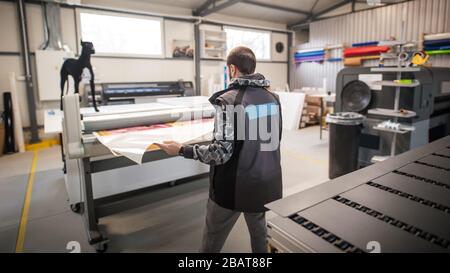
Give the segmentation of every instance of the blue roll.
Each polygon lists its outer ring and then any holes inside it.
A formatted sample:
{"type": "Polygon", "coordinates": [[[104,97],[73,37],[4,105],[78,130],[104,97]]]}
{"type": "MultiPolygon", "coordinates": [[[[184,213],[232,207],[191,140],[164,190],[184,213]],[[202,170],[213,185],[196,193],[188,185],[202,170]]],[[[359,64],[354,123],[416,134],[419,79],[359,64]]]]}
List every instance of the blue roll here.
{"type": "Polygon", "coordinates": [[[424,41],[423,45],[426,47],[432,47],[449,46],[450,44],[450,39],[443,39],[441,40],[434,40],[424,41]]]}
{"type": "Polygon", "coordinates": [[[336,62],[343,61],[343,58],[328,58],[330,59],[326,59],[326,61],[331,62],[336,62]]]}
{"type": "Polygon", "coordinates": [[[295,53],[295,57],[303,57],[316,56],[325,55],[325,51],[312,51],[314,52],[299,53],[295,53]]]}
{"type": "Polygon", "coordinates": [[[295,61],[298,62],[315,62],[320,61],[318,62],[324,61],[324,57],[322,56],[308,56],[310,57],[295,58],[295,61]]]}
{"type": "Polygon", "coordinates": [[[447,46],[429,46],[424,48],[425,51],[443,50],[447,50],[450,49],[450,45],[445,45],[447,46]]]}

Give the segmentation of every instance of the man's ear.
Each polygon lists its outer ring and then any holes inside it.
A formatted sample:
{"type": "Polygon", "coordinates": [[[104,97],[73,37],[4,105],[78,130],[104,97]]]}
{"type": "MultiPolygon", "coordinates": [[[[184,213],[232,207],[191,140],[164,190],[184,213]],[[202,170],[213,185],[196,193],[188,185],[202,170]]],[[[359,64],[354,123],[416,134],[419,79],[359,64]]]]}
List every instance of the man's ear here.
{"type": "Polygon", "coordinates": [[[236,73],[236,66],[232,64],[230,64],[229,68],[230,72],[229,70],[230,74],[230,77],[233,78],[236,73]]]}

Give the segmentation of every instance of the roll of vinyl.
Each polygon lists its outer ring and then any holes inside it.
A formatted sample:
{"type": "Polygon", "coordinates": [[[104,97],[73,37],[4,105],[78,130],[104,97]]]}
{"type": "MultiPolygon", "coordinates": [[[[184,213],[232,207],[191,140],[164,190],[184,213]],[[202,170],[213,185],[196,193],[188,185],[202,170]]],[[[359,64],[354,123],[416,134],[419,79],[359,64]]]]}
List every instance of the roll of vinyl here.
{"type": "Polygon", "coordinates": [[[446,50],[438,50],[426,51],[427,54],[432,55],[443,55],[450,54],[450,49],[446,50]]]}
{"type": "Polygon", "coordinates": [[[448,39],[432,40],[424,41],[423,45],[426,47],[431,46],[445,46],[450,45],[450,38],[448,39]]]}
{"type": "Polygon", "coordinates": [[[412,54],[411,63],[418,66],[423,65],[428,61],[430,56],[426,52],[420,51],[416,52],[415,52],[412,54]]]}
{"type": "Polygon", "coordinates": [[[9,75],[12,104],[13,110],[14,133],[15,139],[15,143],[17,147],[19,152],[21,153],[25,152],[25,143],[24,138],[22,121],[20,112],[18,96],[17,95],[16,81],[16,77],[15,73],[10,73],[9,75]]]}
{"type": "Polygon", "coordinates": [[[344,60],[341,58],[328,58],[330,59],[326,59],[326,61],[331,62],[338,62],[344,60]]]}
{"type": "Polygon", "coordinates": [[[335,44],[337,45],[332,45],[325,47],[326,50],[330,50],[339,49],[343,48],[345,46],[342,44],[335,44]]]}
{"type": "Polygon", "coordinates": [[[322,54],[318,54],[314,55],[310,55],[302,56],[304,55],[300,56],[295,56],[295,58],[314,58],[314,57],[318,58],[322,57],[322,58],[326,55],[322,54]]]}
{"type": "Polygon", "coordinates": [[[294,60],[297,62],[320,62],[324,60],[324,58],[322,57],[304,57],[306,58],[301,58],[294,60]]]}
{"type": "Polygon", "coordinates": [[[302,57],[317,56],[322,56],[326,53],[323,51],[318,51],[318,52],[303,53],[299,54],[297,53],[296,52],[295,57],[302,57]]]}
{"type": "Polygon", "coordinates": [[[382,53],[388,52],[390,48],[386,46],[367,46],[367,47],[347,48],[344,51],[344,56],[347,57],[354,57],[361,56],[374,55],[382,53]]]}
{"type": "Polygon", "coordinates": [[[392,46],[390,47],[399,45],[402,43],[399,41],[391,41],[387,40],[389,41],[380,41],[378,44],[378,46],[392,46]]]}
{"type": "Polygon", "coordinates": [[[373,60],[378,59],[381,57],[378,55],[373,55],[369,56],[364,56],[360,58],[363,60],[373,60]]]}
{"type": "Polygon", "coordinates": [[[14,133],[13,112],[12,101],[10,92],[4,92],[3,95],[4,106],[5,110],[3,116],[2,114],[3,120],[4,125],[5,123],[5,136],[4,151],[1,151],[1,154],[5,153],[6,154],[10,154],[15,152],[15,140],[14,133]]]}
{"type": "Polygon", "coordinates": [[[410,56],[408,52],[400,52],[398,55],[398,61],[403,62],[405,62],[409,60],[410,58],[410,56]]]}
{"type": "Polygon", "coordinates": [[[323,54],[314,54],[310,55],[296,55],[295,58],[299,58],[314,57],[321,57],[326,55],[323,54]]]}
{"type": "Polygon", "coordinates": [[[301,54],[303,53],[314,52],[320,51],[324,51],[324,48],[317,48],[313,49],[303,49],[296,51],[301,54]]]}
{"type": "Polygon", "coordinates": [[[381,57],[378,55],[371,55],[373,56],[368,56],[352,57],[348,57],[344,59],[344,65],[347,66],[358,66],[362,65],[362,61],[365,60],[369,60],[378,59],[381,57]]]}
{"type": "Polygon", "coordinates": [[[446,50],[450,49],[450,45],[446,45],[448,46],[434,46],[426,47],[423,49],[427,51],[442,50],[446,50]]]}
{"type": "Polygon", "coordinates": [[[377,41],[370,41],[368,42],[356,43],[352,44],[352,47],[360,47],[373,46],[377,46],[379,42],[377,41]]]}
{"type": "Polygon", "coordinates": [[[349,58],[345,58],[344,61],[344,65],[347,66],[360,66],[362,64],[362,60],[361,57],[351,57],[349,58]]]}
{"type": "Polygon", "coordinates": [[[296,59],[296,62],[320,62],[324,61],[324,58],[304,58],[300,59],[296,59]]]}
{"type": "Polygon", "coordinates": [[[323,57],[326,55],[322,54],[318,54],[317,52],[317,54],[301,55],[295,55],[296,60],[297,59],[302,58],[319,57],[323,57]]]}
{"type": "Polygon", "coordinates": [[[437,40],[450,39],[450,33],[441,33],[437,34],[432,34],[426,35],[424,36],[424,40],[437,40]]]}

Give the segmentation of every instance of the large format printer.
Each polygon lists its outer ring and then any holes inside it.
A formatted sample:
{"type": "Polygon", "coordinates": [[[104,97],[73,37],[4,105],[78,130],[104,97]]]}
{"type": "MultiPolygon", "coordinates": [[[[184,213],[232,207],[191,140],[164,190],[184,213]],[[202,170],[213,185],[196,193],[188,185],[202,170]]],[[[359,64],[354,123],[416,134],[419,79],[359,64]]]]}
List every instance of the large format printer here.
{"type": "MultiPolygon", "coordinates": [[[[158,97],[169,97],[190,96],[194,96],[193,82],[180,80],[178,81],[148,82],[135,82],[137,83],[130,82],[98,83],[94,84],[95,90],[97,105],[134,104],[152,102],[158,97]]],[[[84,87],[85,92],[84,93],[82,106],[92,106],[92,98],[89,84],[85,84],[84,87]]]]}
{"type": "MultiPolygon", "coordinates": [[[[345,68],[338,73],[336,87],[336,99],[335,112],[346,112],[351,111],[352,106],[363,101],[370,102],[359,113],[364,115],[367,119],[363,122],[359,150],[359,166],[363,167],[371,164],[374,157],[390,155],[393,141],[394,134],[374,129],[376,125],[396,117],[396,113],[382,113],[376,109],[392,109],[395,101],[395,86],[389,86],[397,77],[397,68],[381,68],[360,67],[356,68],[345,68]],[[369,96],[364,96],[352,89],[354,81],[363,81],[371,88],[369,96]]],[[[409,118],[398,117],[398,121],[414,128],[414,131],[403,134],[397,134],[393,151],[398,154],[420,146],[450,134],[450,68],[438,68],[414,67],[410,68],[401,68],[402,78],[412,80],[418,84],[412,86],[400,88],[399,109],[404,109],[415,113],[415,117],[409,118]]]]}
{"type": "Polygon", "coordinates": [[[417,253],[450,252],[450,135],[434,142],[327,182],[307,190],[284,198],[265,206],[277,215],[268,221],[268,241],[272,252],[336,252],[359,253],[363,252],[382,253],[400,252],[417,253]]]}
{"type": "MultiPolygon", "coordinates": [[[[123,156],[114,156],[110,150],[99,142],[92,132],[97,131],[167,123],[179,121],[214,117],[215,109],[209,102],[207,97],[191,96],[183,96],[190,83],[178,82],[155,83],[101,84],[103,101],[97,113],[92,107],[80,107],[80,98],[78,94],[66,95],[63,99],[64,110],[59,121],[52,122],[61,124],[63,154],[65,161],[65,182],[71,207],[74,212],[81,212],[85,221],[89,244],[95,245],[97,252],[106,250],[108,240],[105,234],[101,233],[98,228],[98,219],[112,213],[107,205],[144,192],[156,185],[205,174],[209,171],[208,166],[197,161],[185,159],[181,157],[172,157],[157,149],[148,150],[143,157],[142,166],[123,156]],[[146,96],[145,103],[130,100],[146,96]],[[119,103],[112,98],[127,98],[119,103]],[[132,91],[139,93],[135,98],[132,91]],[[129,94],[124,96],[125,90],[129,94]],[[117,93],[107,92],[113,90],[117,93]]],[[[192,141],[192,143],[205,144],[209,142],[208,137],[192,141]]],[[[46,119],[49,114],[57,115],[58,110],[51,110],[46,112],[46,119]]]]}

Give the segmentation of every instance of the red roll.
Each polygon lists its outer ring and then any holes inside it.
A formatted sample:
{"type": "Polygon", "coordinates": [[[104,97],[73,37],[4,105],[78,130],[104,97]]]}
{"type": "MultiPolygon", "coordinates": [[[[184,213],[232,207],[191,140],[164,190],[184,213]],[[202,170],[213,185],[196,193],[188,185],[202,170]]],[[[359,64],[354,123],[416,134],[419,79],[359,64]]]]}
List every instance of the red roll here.
{"type": "Polygon", "coordinates": [[[348,48],[344,49],[344,56],[347,57],[365,56],[370,55],[376,55],[382,53],[388,52],[390,49],[390,47],[384,46],[365,46],[367,47],[362,47],[348,48]]]}

